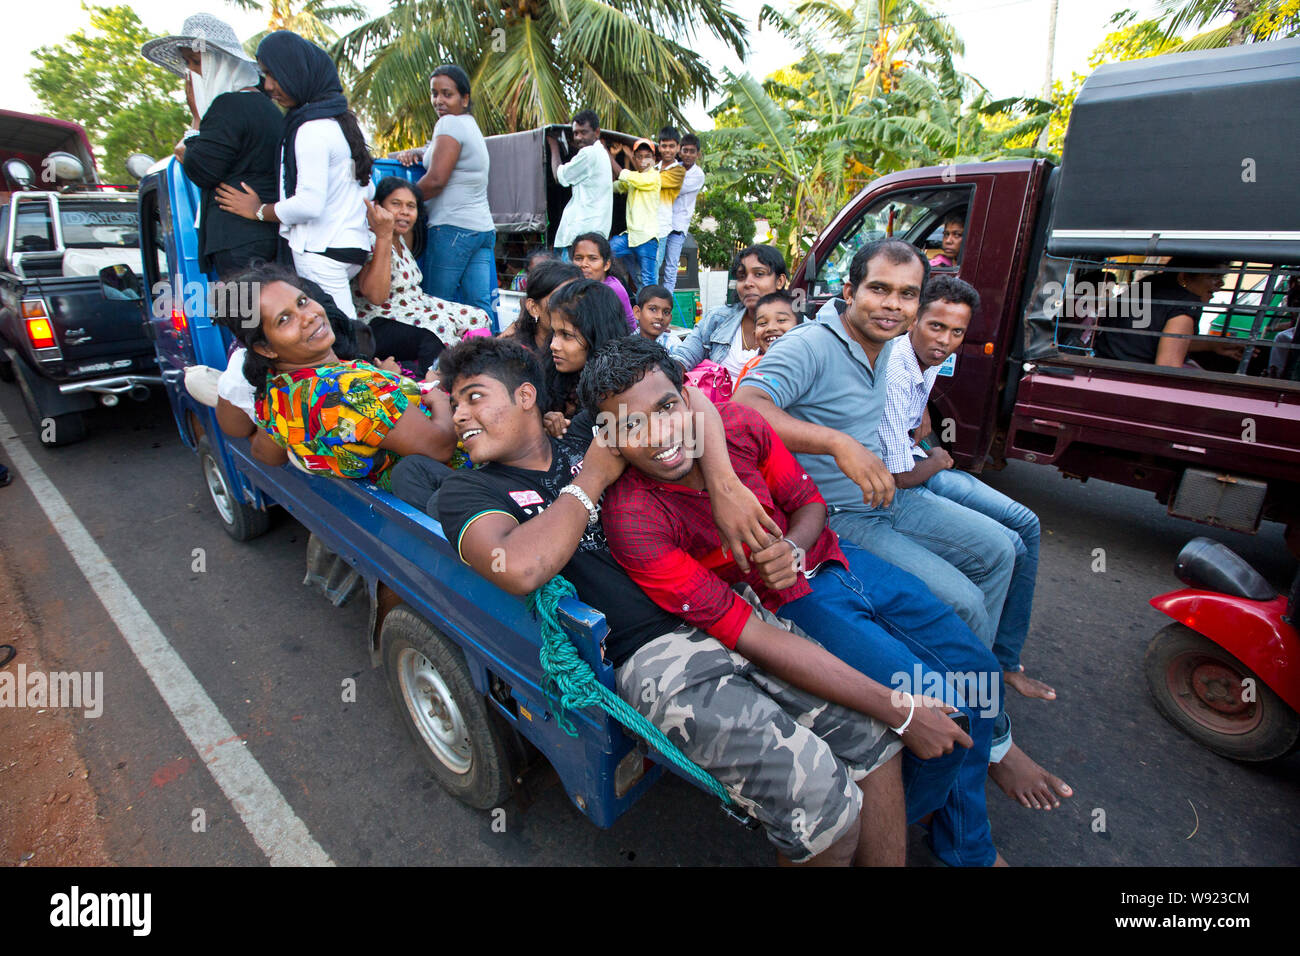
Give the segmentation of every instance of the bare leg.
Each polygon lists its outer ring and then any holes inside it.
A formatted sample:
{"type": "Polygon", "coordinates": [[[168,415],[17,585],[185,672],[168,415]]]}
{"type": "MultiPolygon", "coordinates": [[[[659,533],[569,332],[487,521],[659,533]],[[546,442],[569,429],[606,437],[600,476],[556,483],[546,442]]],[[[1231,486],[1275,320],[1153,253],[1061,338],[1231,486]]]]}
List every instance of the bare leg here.
{"type": "Polygon", "coordinates": [[[852,865],[859,839],[859,822],[855,821],[851,829],[832,845],[821,853],[801,863],[796,864],[780,853],[776,854],[778,865],[788,867],[847,867],[852,865]]]}
{"type": "Polygon", "coordinates": [[[906,866],[907,828],[904,795],[901,777],[902,752],[857,783],[864,796],[857,851],[852,860],[855,866],[906,866]]]}
{"type": "Polygon", "coordinates": [[[1060,778],[1052,774],[1031,759],[1017,744],[1013,743],[1001,762],[989,765],[989,776],[1010,797],[1028,808],[1049,810],[1060,805],[1060,797],[1068,798],[1073,795],[1072,789],[1060,778]]]}

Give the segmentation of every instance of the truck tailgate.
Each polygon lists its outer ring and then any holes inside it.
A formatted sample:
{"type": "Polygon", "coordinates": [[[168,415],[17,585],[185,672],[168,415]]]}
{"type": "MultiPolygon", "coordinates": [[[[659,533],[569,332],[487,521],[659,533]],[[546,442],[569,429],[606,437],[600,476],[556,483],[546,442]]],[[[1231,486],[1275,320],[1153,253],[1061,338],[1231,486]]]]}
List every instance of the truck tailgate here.
{"type": "Polygon", "coordinates": [[[71,278],[42,278],[32,281],[28,294],[40,294],[45,299],[57,340],[62,350],[67,375],[98,374],[109,369],[100,367],[106,362],[120,361],[140,355],[151,356],[154,348],[144,329],[144,302],[133,299],[106,299],[97,277],[75,277],[71,278]]]}

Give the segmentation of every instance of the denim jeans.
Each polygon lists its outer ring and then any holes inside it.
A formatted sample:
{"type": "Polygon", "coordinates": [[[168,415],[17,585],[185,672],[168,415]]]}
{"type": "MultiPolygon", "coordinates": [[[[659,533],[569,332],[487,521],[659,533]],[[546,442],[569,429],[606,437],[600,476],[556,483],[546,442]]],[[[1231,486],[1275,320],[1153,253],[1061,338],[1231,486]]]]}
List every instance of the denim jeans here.
{"type": "Polygon", "coordinates": [[[1015,552],[1014,569],[998,626],[993,651],[1004,671],[1017,671],[1020,666],[1020,654],[1028,634],[1037,573],[1040,532],[1039,520],[1031,510],[989,486],[973,475],[956,469],[945,469],[932,476],[924,485],[932,492],[991,518],[1005,530],[1015,552]]]}
{"type": "Polygon", "coordinates": [[[428,248],[425,253],[423,288],[425,292],[446,300],[476,307],[485,310],[491,319],[493,332],[498,331],[497,320],[498,280],[495,262],[496,232],[492,230],[477,232],[450,225],[439,225],[428,228],[428,248]]]}
{"type": "Polygon", "coordinates": [[[616,258],[624,258],[629,260],[629,269],[639,269],[639,287],[656,284],[655,263],[659,241],[653,238],[635,247],[629,247],[627,233],[622,233],[609,239],[612,255],[616,258]]]}
{"type": "Polygon", "coordinates": [[[674,293],[681,251],[685,240],[685,232],[671,232],[660,244],[660,253],[658,259],[657,275],[661,276],[661,283],[670,293],[674,293]]]}
{"type": "Polygon", "coordinates": [[[834,655],[887,688],[941,697],[970,717],[973,748],[955,747],[952,753],[924,761],[905,750],[903,770],[907,817],[911,824],[932,811],[931,834],[935,854],[953,866],[990,866],[996,857],[985,802],[985,787],[994,720],[1001,697],[1001,670],[992,654],[953,611],[936,600],[918,578],[845,541],[840,542],[850,567],[828,562],[810,581],[812,593],[782,606],[778,613],[804,630],[834,655]]]}

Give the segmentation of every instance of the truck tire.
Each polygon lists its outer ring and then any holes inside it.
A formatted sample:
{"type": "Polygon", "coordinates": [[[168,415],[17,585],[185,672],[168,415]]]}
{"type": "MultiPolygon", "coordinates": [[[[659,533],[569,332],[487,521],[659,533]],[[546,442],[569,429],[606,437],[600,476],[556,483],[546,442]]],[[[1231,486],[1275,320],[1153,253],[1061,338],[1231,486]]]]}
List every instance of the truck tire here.
{"type": "Polygon", "coordinates": [[[204,481],[219,518],[226,533],[238,541],[248,541],[261,535],[269,528],[270,514],[239,499],[233,490],[206,436],[199,438],[196,446],[204,481]]]}
{"type": "Polygon", "coordinates": [[[1180,623],[1170,623],[1154,636],[1145,655],[1145,676],[1156,707],[1171,723],[1209,750],[1231,759],[1246,762],[1261,762],[1284,757],[1300,743],[1300,716],[1258,678],[1253,672],[1225,649],[1180,623]],[[1244,681],[1253,681],[1255,701],[1243,701],[1244,681]]]}
{"type": "Polygon", "coordinates": [[[12,363],[0,348],[0,382],[11,383],[15,382],[15,372],[12,363]]]}
{"type": "Polygon", "coordinates": [[[381,631],[381,645],[388,684],[406,727],[435,778],[447,792],[469,806],[480,810],[498,807],[509,797],[514,771],[509,733],[501,718],[490,709],[485,697],[475,691],[463,651],[406,605],[399,605],[386,615],[381,631]]]}

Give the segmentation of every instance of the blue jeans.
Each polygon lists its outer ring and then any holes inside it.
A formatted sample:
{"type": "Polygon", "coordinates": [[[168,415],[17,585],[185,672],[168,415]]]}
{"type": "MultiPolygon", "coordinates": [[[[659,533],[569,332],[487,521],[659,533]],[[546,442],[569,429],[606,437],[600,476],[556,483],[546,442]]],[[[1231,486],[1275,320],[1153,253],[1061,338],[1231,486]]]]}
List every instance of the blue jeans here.
{"type": "Polygon", "coordinates": [[[941,471],[931,477],[924,485],[932,492],[991,518],[1005,530],[1015,552],[1014,568],[992,649],[1004,671],[1014,672],[1020,669],[1020,655],[1028,634],[1037,572],[1040,535],[1040,524],[1035,514],[1029,509],[989,486],[973,475],[953,468],[941,471]]]}
{"type": "Polygon", "coordinates": [[[685,232],[671,232],[660,244],[660,252],[656,274],[661,276],[661,284],[671,293],[675,291],[680,256],[685,238],[685,232]]]}
{"type": "Polygon", "coordinates": [[[634,247],[628,246],[628,233],[621,233],[610,239],[611,253],[616,258],[623,258],[629,260],[629,269],[639,269],[640,276],[639,283],[640,287],[656,284],[655,265],[659,242],[655,237],[642,244],[634,247]]]}
{"type": "Polygon", "coordinates": [[[840,543],[850,567],[828,562],[809,582],[813,593],[782,606],[778,613],[804,630],[834,655],[883,686],[940,697],[970,717],[973,748],[955,747],[953,753],[923,761],[905,750],[903,772],[908,822],[913,823],[932,811],[931,832],[935,854],[952,866],[990,866],[996,857],[985,802],[985,784],[995,717],[1001,697],[1001,671],[994,657],[954,612],[935,599],[919,579],[846,541],[840,543]]]}
{"type": "Polygon", "coordinates": [[[449,225],[437,225],[429,228],[424,267],[423,290],[442,299],[483,309],[489,315],[494,333],[498,331],[497,321],[498,281],[495,260],[496,231],[492,230],[478,232],[449,225]]]}

